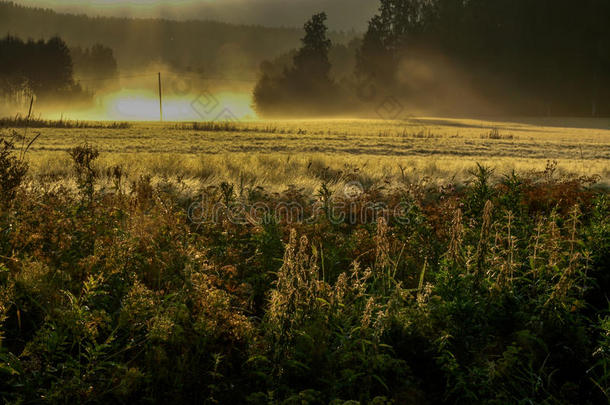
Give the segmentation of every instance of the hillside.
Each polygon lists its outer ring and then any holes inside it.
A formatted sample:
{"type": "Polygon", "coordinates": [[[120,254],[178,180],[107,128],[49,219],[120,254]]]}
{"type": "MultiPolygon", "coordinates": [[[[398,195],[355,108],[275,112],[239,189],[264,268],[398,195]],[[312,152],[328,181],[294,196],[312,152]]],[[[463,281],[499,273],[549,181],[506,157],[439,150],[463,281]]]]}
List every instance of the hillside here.
{"type": "MultiPolygon", "coordinates": [[[[275,57],[297,46],[302,33],[300,29],[284,28],[270,28],[259,26],[236,25],[211,21],[176,21],[157,19],[140,19],[105,17],[91,17],[84,15],[64,14],[48,9],[24,7],[11,2],[1,1],[0,6],[0,34],[10,34],[25,38],[47,38],[58,34],[71,46],[90,46],[98,42],[113,48],[121,70],[142,68],[152,63],[162,62],[178,69],[189,69],[228,76],[253,76],[261,62],[275,57]]],[[[348,34],[334,33],[330,37],[336,42],[342,43],[349,40],[348,34]]]]}

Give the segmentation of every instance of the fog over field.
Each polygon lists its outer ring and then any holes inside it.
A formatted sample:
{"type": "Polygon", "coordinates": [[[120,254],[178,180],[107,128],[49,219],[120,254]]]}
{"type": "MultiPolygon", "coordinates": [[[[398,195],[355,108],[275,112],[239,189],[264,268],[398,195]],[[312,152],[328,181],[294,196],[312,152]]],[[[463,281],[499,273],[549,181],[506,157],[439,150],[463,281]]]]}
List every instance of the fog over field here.
{"type": "Polygon", "coordinates": [[[0,0],[0,404],[387,405],[610,404],[610,0],[0,0]]]}
{"type": "MultiPolygon", "coordinates": [[[[598,117],[610,115],[610,58],[607,53],[610,31],[601,16],[610,10],[610,2],[590,0],[590,7],[572,7],[569,2],[533,4],[500,0],[491,3],[411,0],[362,1],[358,0],[268,0],[186,1],[97,1],[85,2],[34,1],[0,2],[0,29],[20,41],[60,39],[49,45],[57,57],[53,72],[36,64],[31,56],[25,63],[10,36],[5,39],[7,77],[16,74],[19,78],[2,84],[4,93],[15,100],[0,107],[5,114],[23,110],[28,104],[28,92],[36,94],[37,113],[93,119],[151,119],[155,114],[142,106],[153,105],[159,86],[154,76],[161,72],[161,88],[167,93],[167,112],[181,110],[202,95],[215,100],[232,93],[242,100],[250,96],[251,112],[234,106],[238,118],[283,118],[326,117],[403,118],[415,115],[465,116],[494,118],[511,116],[598,117]],[[131,112],[122,115],[107,106],[127,91],[132,93],[131,112]],[[177,80],[183,88],[180,102],[171,93],[177,80]],[[89,100],[88,113],[83,113],[82,103],[89,100]],[[137,116],[132,113],[139,108],[143,112],[137,116]],[[50,77],[60,72],[61,80],[50,77]]],[[[167,119],[216,119],[196,113],[169,113],[167,119]]],[[[21,45],[33,52],[36,47],[33,43],[21,45]]]]}

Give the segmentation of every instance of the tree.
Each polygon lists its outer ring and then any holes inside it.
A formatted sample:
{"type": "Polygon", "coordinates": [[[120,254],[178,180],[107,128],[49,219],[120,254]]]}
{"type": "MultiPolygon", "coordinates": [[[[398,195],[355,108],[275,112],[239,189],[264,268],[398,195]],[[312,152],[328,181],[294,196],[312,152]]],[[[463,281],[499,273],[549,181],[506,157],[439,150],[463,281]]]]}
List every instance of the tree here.
{"type": "Polygon", "coordinates": [[[306,34],[302,41],[302,47],[297,53],[294,58],[294,66],[290,72],[289,75],[294,77],[295,80],[302,79],[308,82],[320,83],[331,82],[329,77],[331,66],[328,58],[328,54],[331,47],[331,42],[327,37],[327,28],[325,24],[327,17],[325,13],[320,13],[313,16],[304,26],[306,34]]]}
{"type": "Polygon", "coordinates": [[[334,103],[337,92],[336,84],[330,76],[331,66],[329,59],[329,54],[332,44],[327,37],[328,28],[325,23],[327,18],[325,13],[314,14],[304,26],[305,36],[301,39],[302,47],[297,51],[292,60],[292,66],[284,69],[280,75],[273,75],[273,65],[265,62],[261,67],[262,75],[254,91],[254,99],[255,107],[260,114],[265,115],[290,114],[295,115],[311,114],[322,115],[331,114],[335,109],[334,103]]]}
{"type": "Polygon", "coordinates": [[[18,38],[8,36],[0,40],[0,58],[3,62],[0,66],[0,92],[5,100],[11,103],[16,103],[25,96],[35,95],[39,100],[61,97],[76,97],[84,99],[87,97],[75,83],[73,79],[73,67],[70,52],[65,42],[60,37],[54,37],[46,41],[42,40],[25,42],[18,38]]]}
{"type": "MultiPolygon", "coordinates": [[[[610,92],[609,67],[610,31],[609,27],[610,7],[607,0],[582,0],[576,7],[571,0],[380,0],[379,12],[370,21],[359,52],[356,74],[359,80],[384,92],[404,98],[407,104],[416,104],[423,98],[442,100],[451,97],[450,90],[457,82],[464,93],[476,95],[471,99],[483,101],[472,105],[490,105],[505,113],[573,115],[610,114],[610,92]],[[418,78],[418,66],[430,71],[429,80],[418,78]]],[[[466,102],[456,102],[455,109],[469,108],[466,102]]],[[[418,105],[427,109],[436,107],[429,105],[418,105]]]]}
{"type": "Polygon", "coordinates": [[[104,88],[114,83],[118,75],[118,69],[116,60],[112,49],[100,44],[96,44],[89,48],[73,47],[70,51],[74,66],[74,75],[77,80],[84,80],[88,89],[98,90],[104,88]]]}
{"type": "Polygon", "coordinates": [[[360,80],[373,81],[384,87],[391,87],[395,85],[393,81],[401,55],[408,50],[409,41],[424,31],[427,14],[430,8],[430,2],[425,0],[381,0],[378,14],[371,19],[360,50],[358,51],[356,74],[360,80]]]}
{"type": "Polygon", "coordinates": [[[71,55],[73,60],[75,75],[81,76],[88,79],[110,79],[115,77],[118,72],[117,62],[112,49],[101,44],[96,44],[89,48],[75,47],[71,49],[71,55]]]}
{"type": "Polygon", "coordinates": [[[68,91],[74,86],[73,75],[73,65],[69,49],[65,42],[59,37],[54,37],[45,42],[39,42],[40,52],[36,60],[31,61],[31,67],[35,68],[36,76],[33,85],[34,92],[40,95],[48,95],[51,93],[60,91],[63,92],[68,91]]]}
{"type": "Polygon", "coordinates": [[[395,61],[394,55],[390,48],[389,40],[390,36],[388,27],[383,22],[381,16],[376,16],[371,19],[360,49],[357,54],[357,60],[356,73],[359,79],[364,80],[380,80],[392,78],[392,72],[395,68],[395,61]]]}

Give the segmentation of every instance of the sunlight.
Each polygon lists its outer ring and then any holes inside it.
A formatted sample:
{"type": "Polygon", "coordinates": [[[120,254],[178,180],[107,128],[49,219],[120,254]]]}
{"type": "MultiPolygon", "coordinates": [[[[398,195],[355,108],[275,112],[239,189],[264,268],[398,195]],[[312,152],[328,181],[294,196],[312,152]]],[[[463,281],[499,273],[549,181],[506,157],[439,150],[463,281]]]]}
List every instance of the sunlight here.
{"type": "Polygon", "coordinates": [[[153,95],[148,96],[144,94],[124,94],[120,92],[107,98],[106,109],[108,116],[116,119],[137,120],[145,120],[150,121],[159,119],[159,103],[151,96],[153,95]]]}
{"type": "MultiPolygon", "coordinates": [[[[251,121],[259,119],[251,106],[252,102],[250,94],[246,93],[225,92],[211,93],[204,92],[200,95],[185,95],[181,97],[171,96],[163,99],[163,121],[236,121],[240,120],[251,121]]],[[[160,117],[159,101],[158,96],[155,92],[149,90],[135,89],[123,89],[118,91],[98,96],[96,100],[95,107],[83,109],[71,109],[67,115],[62,108],[52,109],[47,109],[40,115],[50,119],[66,119],[100,121],[158,121],[160,117]]]]}
{"type": "MultiPolygon", "coordinates": [[[[182,97],[171,97],[163,100],[163,121],[197,121],[201,120],[210,121],[241,120],[245,119],[250,120],[255,119],[256,115],[250,106],[251,102],[249,94],[223,93],[214,94],[190,95],[182,97]]],[[[160,115],[158,96],[152,92],[128,90],[124,90],[117,93],[111,94],[104,98],[105,111],[106,115],[105,119],[148,121],[158,120],[160,115]]]]}

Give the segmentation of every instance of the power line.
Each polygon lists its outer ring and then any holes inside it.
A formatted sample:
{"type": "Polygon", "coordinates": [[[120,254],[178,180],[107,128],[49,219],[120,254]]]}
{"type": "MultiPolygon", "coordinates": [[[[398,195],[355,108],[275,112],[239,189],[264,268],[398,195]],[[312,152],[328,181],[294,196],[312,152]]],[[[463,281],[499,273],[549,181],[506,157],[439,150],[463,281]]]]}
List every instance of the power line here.
{"type": "Polygon", "coordinates": [[[129,75],[125,75],[113,76],[103,77],[83,79],[78,79],[77,82],[101,81],[105,81],[122,79],[133,78],[150,77],[157,74],[158,73],[152,73],[150,74],[129,75]]]}
{"type": "MultiPolygon", "coordinates": [[[[193,73],[175,72],[169,72],[160,72],[166,75],[177,77],[188,77],[203,81],[215,81],[232,82],[253,83],[257,81],[257,79],[249,79],[229,78],[217,76],[204,76],[193,73]]],[[[157,76],[159,72],[150,72],[152,73],[147,73],[124,75],[119,75],[104,77],[82,79],[78,79],[77,82],[105,81],[125,79],[150,77],[152,78],[157,76]]]]}

